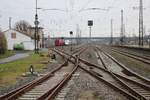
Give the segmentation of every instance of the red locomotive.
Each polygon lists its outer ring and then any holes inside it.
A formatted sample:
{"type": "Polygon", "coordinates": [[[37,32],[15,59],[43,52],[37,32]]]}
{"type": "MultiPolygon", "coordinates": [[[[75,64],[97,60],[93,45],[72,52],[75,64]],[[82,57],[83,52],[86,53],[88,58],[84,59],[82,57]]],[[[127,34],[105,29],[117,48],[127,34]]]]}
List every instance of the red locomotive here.
{"type": "Polygon", "coordinates": [[[55,46],[61,46],[65,45],[65,44],[64,40],[60,39],[56,39],[55,42],[55,46]]]}

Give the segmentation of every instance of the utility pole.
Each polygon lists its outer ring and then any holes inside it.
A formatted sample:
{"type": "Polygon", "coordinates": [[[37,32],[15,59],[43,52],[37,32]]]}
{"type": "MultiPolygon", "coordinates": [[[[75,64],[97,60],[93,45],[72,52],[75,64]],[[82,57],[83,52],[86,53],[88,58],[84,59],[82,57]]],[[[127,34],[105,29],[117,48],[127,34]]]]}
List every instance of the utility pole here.
{"type": "Polygon", "coordinates": [[[139,46],[143,46],[143,0],[140,0],[139,9],[139,46]]]}
{"type": "Polygon", "coordinates": [[[11,29],[11,19],[13,18],[9,17],[9,29],[11,29]]]}
{"type": "Polygon", "coordinates": [[[123,14],[123,10],[121,10],[121,27],[120,32],[121,30],[120,37],[120,44],[123,45],[124,39],[124,23],[123,14]]]}
{"type": "Polygon", "coordinates": [[[91,28],[93,27],[89,26],[89,31],[90,41],[90,45],[91,43],[91,28]]]}
{"type": "Polygon", "coordinates": [[[145,39],[146,33],[146,26],[144,24],[143,29],[143,46],[146,41],[146,37],[145,39]]]}
{"type": "Polygon", "coordinates": [[[150,47],[150,30],[148,31],[149,33],[148,39],[149,41],[149,49],[150,47]]]}
{"type": "Polygon", "coordinates": [[[76,38],[77,46],[79,43],[79,36],[80,38],[79,29],[79,24],[77,24],[76,27],[76,38]]]}
{"type": "Polygon", "coordinates": [[[38,38],[39,40],[38,30],[38,26],[39,24],[37,11],[38,7],[37,9],[37,0],[36,1],[36,6],[35,11],[36,9],[35,19],[35,23],[34,21],[35,27],[35,32],[34,36],[35,40],[35,53],[38,53],[38,40],[39,42],[38,38]]]}
{"type": "Polygon", "coordinates": [[[111,38],[110,43],[112,46],[113,42],[113,19],[111,19],[111,38]]]}

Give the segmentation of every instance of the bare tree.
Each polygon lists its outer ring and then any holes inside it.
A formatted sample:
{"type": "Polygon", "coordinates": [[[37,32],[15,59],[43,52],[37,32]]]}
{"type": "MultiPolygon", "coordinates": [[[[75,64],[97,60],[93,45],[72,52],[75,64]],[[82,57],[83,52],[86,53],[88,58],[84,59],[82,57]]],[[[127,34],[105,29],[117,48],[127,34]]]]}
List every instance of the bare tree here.
{"type": "Polygon", "coordinates": [[[23,20],[16,22],[14,28],[16,30],[27,34],[28,28],[29,27],[31,27],[31,25],[27,22],[23,20]]]}

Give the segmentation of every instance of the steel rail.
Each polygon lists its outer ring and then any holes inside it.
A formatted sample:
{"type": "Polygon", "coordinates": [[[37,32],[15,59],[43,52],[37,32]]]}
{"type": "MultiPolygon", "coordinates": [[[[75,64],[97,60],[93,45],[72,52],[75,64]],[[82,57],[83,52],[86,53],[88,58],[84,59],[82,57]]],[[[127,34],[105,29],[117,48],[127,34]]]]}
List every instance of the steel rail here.
{"type": "Polygon", "coordinates": [[[31,89],[35,86],[45,81],[51,77],[52,77],[55,72],[59,70],[65,65],[67,65],[65,64],[69,61],[66,61],[62,64],[57,68],[56,68],[47,74],[42,77],[41,77],[30,82],[14,90],[10,91],[10,92],[0,96],[0,100],[11,100],[16,98],[23,94],[31,89]]]}
{"type": "MultiPolygon", "coordinates": [[[[94,68],[96,66],[96,68],[98,68],[98,69],[102,69],[103,71],[107,72],[112,75],[116,80],[119,81],[124,87],[128,88],[129,91],[136,96],[143,100],[148,100],[142,95],[137,92],[127,85],[127,84],[124,83],[122,80],[119,79],[117,76],[123,77],[121,75],[108,71],[108,69],[106,68],[106,65],[104,64],[104,62],[101,57],[98,57],[101,58],[102,61],[105,67],[105,70],[103,68],[101,68],[95,65],[94,65],[94,68]]],[[[135,83],[135,84],[139,85],[140,87],[143,87],[144,89],[146,89],[146,90],[150,90],[150,87],[146,85],[142,84],[143,83],[137,82],[130,79],[128,79],[126,78],[126,80],[129,80],[131,82],[135,83]]],[[[93,65],[93,64],[90,63],[85,61],[83,59],[82,62],[84,62],[85,64],[88,64],[88,65],[93,65]]],[[[125,77],[124,78],[125,78],[125,77]]]]}
{"type": "MultiPolygon", "coordinates": [[[[150,90],[150,86],[142,83],[140,82],[135,81],[121,75],[116,73],[112,72],[113,74],[119,77],[121,77],[136,84],[139,85],[145,89],[146,89],[150,90]]],[[[105,69],[101,67],[100,67],[97,65],[90,63],[87,61],[83,59],[80,59],[82,63],[86,64],[87,65],[92,66],[103,71],[106,71],[104,72],[110,73],[110,71],[109,70],[105,68],[105,69]]],[[[104,66],[106,66],[105,63],[104,66]]],[[[104,63],[104,62],[103,61],[103,63],[104,63]]]]}
{"type": "Polygon", "coordinates": [[[126,56],[137,60],[147,64],[150,65],[150,58],[148,58],[140,56],[134,54],[128,53],[130,52],[125,52],[112,49],[111,48],[112,51],[120,54],[126,56]]]}
{"type": "MultiPolygon", "coordinates": [[[[87,70],[80,65],[78,66],[83,70],[87,72],[94,77],[100,81],[100,80],[104,82],[108,85],[112,87],[114,89],[123,93],[127,96],[129,96],[127,97],[133,100],[139,100],[137,98],[127,92],[120,88],[119,88],[111,83],[100,77],[102,75],[94,74],[91,72],[87,70]]],[[[58,52],[56,52],[62,56],[66,56],[62,54],[63,53],[58,52]]],[[[69,59],[68,61],[69,61],[73,63],[75,62],[69,59]]],[[[104,69],[103,70],[105,71],[109,73],[109,72],[104,69]]],[[[100,68],[99,66],[98,68],[100,68]]],[[[86,64],[87,64],[87,63],[86,62],[86,64]]]]}
{"type": "Polygon", "coordinates": [[[27,84],[23,85],[23,86],[16,89],[6,94],[1,96],[0,99],[1,100],[6,100],[4,99],[9,100],[13,100],[17,98],[19,96],[28,91],[35,86],[44,81],[48,79],[53,76],[54,73],[61,69],[64,65],[65,63],[66,65],[66,61],[57,68],[53,70],[47,74],[42,77],[35,80],[27,84]]]}
{"type": "Polygon", "coordinates": [[[68,74],[67,74],[65,78],[61,81],[54,87],[44,94],[37,99],[38,100],[50,100],[54,99],[54,97],[58,94],[59,90],[60,92],[61,90],[66,83],[70,80],[74,72],[77,70],[78,66],[78,61],[77,61],[75,66],[73,70],[68,74]]]}
{"type": "Polygon", "coordinates": [[[122,52],[130,54],[134,56],[142,58],[148,60],[150,60],[150,55],[141,54],[143,55],[136,54],[138,53],[138,52],[130,50],[129,51],[125,51],[126,49],[125,50],[121,48],[119,48],[111,47],[112,50],[116,50],[122,52]]]}
{"type": "MultiPolygon", "coordinates": [[[[117,76],[121,76],[122,75],[118,75],[117,73],[117,75],[112,72],[109,70],[110,71],[112,76],[118,81],[121,83],[119,84],[121,84],[127,88],[128,88],[129,91],[134,95],[139,98],[141,99],[139,100],[149,100],[145,97],[146,96],[140,93],[140,92],[135,89],[132,88],[134,87],[132,87],[125,82],[126,81],[121,80],[120,77],[117,76]]],[[[138,83],[135,81],[133,81],[130,80],[131,83],[132,82],[133,85],[133,83],[141,87],[144,87],[144,90],[146,90],[145,92],[147,93],[148,91],[147,90],[150,90],[150,87],[147,86],[140,83],[138,83]]],[[[129,83],[129,81],[129,80],[124,77],[125,78],[122,77],[121,78],[122,78],[128,80],[129,83]]],[[[102,59],[100,55],[98,53],[98,56],[102,59]]],[[[102,66],[106,66],[105,64],[102,66]]],[[[147,96],[147,94],[145,95],[147,96]]],[[[98,49],[98,48],[97,47],[97,49],[98,49]]],[[[104,62],[104,61],[103,60],[103,62],[104,62]]],[[[103,64],[103,63],[102,62],[102,64],[103,64]]],[[[107,67],[107,68],[108,68],[109,67],[107,67]]],[[[143,91],[142,90],[142,92],[143,92],[143,91]]]]}
{"type": "MultiPolygon", "coordinates": [[[[142,99],[142,100],[147,100],[147,98],[145,97],[144,96],[136,91],[136,90],[135,90],[123,81],[118,77],[111,70],[109,70],[110,73],[120,84],[123,85],[124,87],[127,88],[129,92],[139,98],[139,99],[142,99]]],[[[102,59],[102,62],[104,62],[100,55],[98,54],[99,57],[102,59]]],[[[104,64],[103,66],[106,66],[105,63],[104,64]]],[[[98,48],[97,48],[98,49],[98,48]]],[[[103,63],[102,63],[103,64],[103,63]]],[[[108,67],[107,67],[108,68],[108,67]]],[[[142,85],[142,84],[141,85],[142,85]]]]}
{"type": "Polygon", "coordinates": [[[54,91],[46,98],[46,100],[50,100],[54,99],[54,98],[62,88],[71,78],[72,76],[78,68],[79,67],[79,63],[77,58],[77,62],[74,63],[76,63],[75,66],[75,67],[69,75],[67,75],[67,77],[57,86],[59,87],[56,87],[54,91]]]}
{"type": "Polygon", "coordinates": [[[150,84],[150,80],[134,72],[125,66],[113,57],[109,54],[99,48],[97,48],[101,51],[108,57],[112,60],[118,65],[123,68],[123,69],[127,71],[133,75],[138,77],[140,79],[144,81],[149,84],[150,84]]]}
{"type": "MultiPolygon", "coordinates": [[[[78,67],[78,62],[79,64],[78,60],[78,56],[76,56],[76,61],[75,59],[76,62],[75,67],[71,73],[69,74],[60,82],[54,87],[44,94],[37,99],[38,100],[43,100],[44,99],[49,100],[53,99],[56,95],[61,89],[65,84],[66,83],[67,83],[72,76],[72,74],[76,71],[78,67]]],[[[73,53],[73,55],[77,55],[81,54],[82,51],[83,53],[84,48],[77,48],[80,50],[77,50],[77,51],[73,53]]],[[[72,58],[69,57],[65,59],[67,59],[68,60],[72,58]]]]}
{"type": "Polygon", "coordinates": [[[122,93],[127,96],[127,98],[131,99],[132,100],[138,100],[138,98],[134,96],[122,89],[116,86],[110,82],[106,80],[105,79],[100,77],[101,75],[98,74],[92,71],[92,72],[80,66],[79,66],[81,69],[88,73],[92,76],[99,80],[100,81],[101,81],[108,85],[114,89],[122,93]]]}

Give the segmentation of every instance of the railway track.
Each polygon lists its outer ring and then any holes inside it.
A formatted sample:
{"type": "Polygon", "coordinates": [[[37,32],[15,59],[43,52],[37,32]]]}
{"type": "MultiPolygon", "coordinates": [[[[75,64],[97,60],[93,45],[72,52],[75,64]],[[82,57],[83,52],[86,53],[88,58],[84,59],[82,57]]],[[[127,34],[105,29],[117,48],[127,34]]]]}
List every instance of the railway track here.
{"type": "Polygon", "coordinates": [[[128,52],[132,54],[136,54],[134,55],[145,57],[147,59],[148,58],[149,60],[150,56],[148,52],[150,51],[139,50],[135,49],[136,50],[133,49],[121,47],[117,47],[113,46],[115,47],[112,46],[113,49],[116,49],[124,52],[128,52]]]}
{"type": "MultiPolygon", "coordinates": [[[[88,73],[97,79],[104,82],[115,89],[115,90],[119,91],[125,95],[129,97],[128,98],[132,99],[133,100],[138,100],[135,96],[127,92],[127,89],[126,91],[121,88],[120,87],[122,86],[118,87],[114,85],[118,84],[118,85],[120,84],[116,82],[117,83],[116,84],[112,84],[112,80],[113,81],[115,82],[115,81],[114,81],[112,76],[110,76],[110,72],[108,70],[98,67],[100,66],[95,65],[83,60],[80,60],[80,61],[89,66],[91,66],[91,65],[96,68],[95,70],[97,71],[97,69],[102,70],[103,72],[102,76],[101,74],[98,74],[102,72],[98,72],[93,71],[94,69],[91,71],[90,68],[86,68],[85,66],[80,64],[79,66],[80,68],[88,73]],[[110,81],[111,79],[111,83],[110,81]]],[[[60,52],[58,53],[62,56],[67,56],[65,55],[61,52],[60,54],[60,52]]],[[[71,60],[70,60],[69,61],[73,63],[75,62],[71,60]]],[[[56,52],[58,52],[57,50],[56,52]]]]}
{"type": "MultiPolygon", "coordinates": [[[[104,66],[106,67],[102,68],[96,65],[92,64],[87,61],[83,60],[84,59],[79,58],[81,62],[82,62],[87,65],[95,67],[92,71],[93,72],[89,72],[90,70],[86,70],[88,69],[83,67],[80,66],[80,68],[89,73],[92,74],[92,73],[101,79],[102,82],[102,80],[104,81],[108,84],[112,86],[112,87],[116,89],[117,87],[117,90],[122,92],[126,95],[127,95],[131,96],[129,97],[135,100],[149,100],[150,94],[150,88],[148,84],[149,84],[150,83],[146,80],[140,77],[140,80],[138,75],[135,79],[135,76],[131,78],[128,77],[128,75],[123,75],[123,73],[121,74],[115,73],[110,71],[107,67],[107,66],[103,60],[100,61],[103,62],[103,66],[104,66]],[[99,69],[103,71],[104,72],[97,72],[97,69],[99,69]],[[104,74],[99,74],[99,73],[103,73],[104,74]],[[147,84],[145,84],[145,80],[146,82],[147,84]],[[114,80],[115,78],[115,82],[114,80]],[[117,83],[116,81],[117,79],[117,83]]],[[[68,55],[67,53],[64,54],[68,55]]],[[[99,57],[99,58],[103,59],[100,57],[99,57]]],[[[133,72],[132,75],[134,74],[133,72]]],[[[130,71],[129,73],[131,73],[130,71]]],[[[91,68],[88,68],[89,69],[91,68]]]]}
{"type": "Polygon", "coordinates": [[[57,99],[59,100],[65,93],[68,89],[68,87],[65,87],[67,84],[75,74],[74,74],[78,68],[78,67],[86,72],[98,80],[103,82],[118,92],[122,94],[130,100],[149,100],[150,98],[150,85],[149,87],[150,82],[149,80],[131,71],[121,64],[119,62],[109,55],[101,50],[101,49],[97,47],[92,47],[95,48],[96,54],[101,63],[101,65],[96,65],[85,60],[79,56],[80,54],[84,52],[87,48],[78,48],[78,50],[74,53],[76,54],[69,54],[59,49],[57,49],[53,48],[53,52],[54,51],[65,58],[66,60],[63,64],[49,73],[43,76],[42,76],[36,80],[25,85],[7,94],[0,97],[0,100],[48,100],[57,99]],[[71,67],[66,67],[68,63],[71,67]],[[111,64],[113,65],[111,67],[110,63],[111,64]],[[115,68],[116,66],[117,70],[115,68]],[[67,62],[69,61],[70,63],[67,62]]]}
{"type": "MultiPolygon", "coordinates": [[[[125,66],[114,58],[110,55],[107,53],[103,51],[103,53],[109,58],[113,61],[119,66],[121,67],[119,68],[123,68],[125,73],[128,74],[130,75],[128,76],[132,75],[130,76],[135,76],[144,81],[144,82],[149,84],[150,82],[150,80],[142,76],[141,75],[134,72],[125,66]]],[[[101,49],[98,50],[102,51],[101,49]]]]}
{"type": "Polygon", "coordinates": [[[142,62],[150,65],[150,57],[147,57],[135,54],[128,52],[116,49],[112,49],[111,47],[111,51],[115,52],[128,57],[135,59],[142,62]]]}
{"type": "MultiPolygon", "coordinates": [[[[110,68],[110,64],[109,66],[106,62],[108,61],[104,61],[104,57],[101,57],[105,55],[106,54],[102,52],[102,50],[99,50],[97,47],[97,54],[103,65],[105,69],[111,72],[112,76],[116,79],[124,86],[130,90],[128,91],[134,95],[134,96],[139,98],[141,100],[149,100],[150,98],[150,85],[149,87],[150,82],[146,82],[148,81],[140,78],[138,77],[140,76],[134,75],[129,75],[125,73],[123,73],[123,70],[127,70],[123,68],[125,67],[119,66],[124,69],[120,70],[118,70],[118,72],[115,71],[110,68]]],[[[108,57],[107,60],[108,58],[111,59],[106,55],[108,57]]],[[[117,67],[116,65],[115,67],[117,67]]]]}
{"type": "MultiPolygon", "coordinates": [[[[56,91],[55,89],[59,87],[59,89],[61,85],[68,81],[72,74],[76,69],[77,67],[75,67],[73,70],[73,66],[72,68],[68,67],[63,67],[66,62],[59,67],[53,71],[46,75],[45,75],[42,77],[28,84],[5,95],[0,97],[0,100],[17,100],[15,99],[20,100],[43,100],[44,97],[45,99],[47,95],[51,93],[51,94],[55,91],[56,91]],[[64,70],[69,70],[65,72],[64,71],[64,70]]],[[[54,96],[54,95],[55,94],[51,95],[54,96]]],[[[51,99],[46,99],[49,100],[51,99]]]]}
{"type": "MultiPolygon", "coordinates": [[[[69,57],[65,60],[65,62],[55,69],[48,73],[29,83],[10,92],[4,95],[0,96],[0,100],[32,100],[52,100],[62,88],[71,78],[75,71],[77,70],[78,66],[78,59],[75,60],[76,64],[72,65],[68,66],[70,67],[66,67],[68,64],[68,59],[72,59],[69,57]]],[[[83,50],[78,48],[78,49],[75,53],[75,55],[80,54],[84,51],[83,50]]]]}
{"type": "MultiPolygon", "coordinates": [[[[19,88],[10,92],[11,93],[8,93],[0,97],[0,100],[14,100],[21,96],[23,94],[34,88],[35,86],[39,85],[39,87],[41,83],[44,82],[50,78],[53,77],[53,74],[62,68],[66,62],[64,62],[64,63],[60,65],[60,66],[49,73],[41,77],[40,77],[37,79],[19,88]]],[[[40,92],[36,92],[35,95],[38,95],[36,94],[40,95],[42,91],[40,92]]],[[[33,94],[35,93],[30,93],[33,94]]]]}

